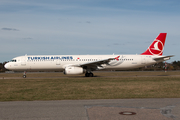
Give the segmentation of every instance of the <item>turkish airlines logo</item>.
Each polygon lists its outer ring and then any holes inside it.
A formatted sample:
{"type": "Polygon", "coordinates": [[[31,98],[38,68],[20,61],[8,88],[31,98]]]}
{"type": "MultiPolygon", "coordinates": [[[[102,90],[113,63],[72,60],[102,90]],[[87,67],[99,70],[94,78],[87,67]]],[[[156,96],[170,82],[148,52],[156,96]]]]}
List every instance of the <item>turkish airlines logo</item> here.
{"type": "Polygon", "coordinates": [[[163,51],[164,46],[162,42],[159,40],[158,39],[154,40],[154,41],[149,48],[150,53],[154,55],[160,55],[163,51]]]}

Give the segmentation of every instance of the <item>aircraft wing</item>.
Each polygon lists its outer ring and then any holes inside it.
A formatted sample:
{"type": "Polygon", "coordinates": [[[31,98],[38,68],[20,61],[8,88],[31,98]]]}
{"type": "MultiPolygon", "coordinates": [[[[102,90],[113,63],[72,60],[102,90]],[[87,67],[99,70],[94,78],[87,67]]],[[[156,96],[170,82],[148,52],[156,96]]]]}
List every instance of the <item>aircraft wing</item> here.
{"type": "Polygon", "coordinates": [[[153,59],[157,61],[162,60],[169,60],[171,56],[172,57],[175,55],[171,55],[169,56],[165,56],[154,58],[153,59]]]}
{"type": "Polygon", "coordinates": [[[104,64],[108,64],[111,60],[116,60],[114,59],[118,60],[120,56],[117,56],[119,57],[105,59],[97,61],[91,62],[86,63],[77,65],[75,66],[79,66],[89,70],[95,70],[99,67],[103,67],[100,65],[104,64]]]}

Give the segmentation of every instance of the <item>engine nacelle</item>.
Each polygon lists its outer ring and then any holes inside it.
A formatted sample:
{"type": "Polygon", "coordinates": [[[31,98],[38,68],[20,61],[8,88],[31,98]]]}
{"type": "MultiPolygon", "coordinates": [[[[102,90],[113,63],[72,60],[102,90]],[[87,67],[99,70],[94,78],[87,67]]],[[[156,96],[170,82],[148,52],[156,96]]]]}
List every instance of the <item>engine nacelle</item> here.
{"type": "Polygon", "coordinates": [[[85,70],[81,67],[75,67],[71,66],[73,67],[66,67],[64,71],[64,74],[81,74],[85,73],[85,70]]]}

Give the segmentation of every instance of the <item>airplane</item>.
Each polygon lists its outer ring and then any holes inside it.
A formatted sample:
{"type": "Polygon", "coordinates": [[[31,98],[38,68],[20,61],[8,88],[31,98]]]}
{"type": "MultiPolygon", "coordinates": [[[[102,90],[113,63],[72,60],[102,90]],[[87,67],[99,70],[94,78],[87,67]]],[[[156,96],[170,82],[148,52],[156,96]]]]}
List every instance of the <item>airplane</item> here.
{"type": "Polygon", "coordinates": [[[21,56],[13,58],[10,62],[6,63],[4,67],[9,70],[18,71],[24,71],[23,77],[26,78],[26,71],[64,71],[64,74],[68,74],[67,75],[71,74],[75,75],[76,74],[85,74],[86,77],[92,77],[95,75],[91,72],[93,71],[100,70],[124,70],[142,67],[154,64],[160,62],[165,61],[171,59],[169,58],[174,56],[175,55],[166,56],[162,56],[163,52],[167,33],[160,33],[157,37],[147,49],[146,51],[141,54],[137,55],[107,55],[29,55],[21,56]]]}

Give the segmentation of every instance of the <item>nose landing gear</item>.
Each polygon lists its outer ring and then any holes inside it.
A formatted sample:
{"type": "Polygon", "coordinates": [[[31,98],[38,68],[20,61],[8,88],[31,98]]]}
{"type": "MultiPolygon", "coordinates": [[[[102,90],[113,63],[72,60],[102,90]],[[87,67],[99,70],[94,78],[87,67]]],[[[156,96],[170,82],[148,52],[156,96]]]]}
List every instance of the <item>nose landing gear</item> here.
{"type": "Polygon", "coordinates": [[[26,71],[24,71],[23,78],[26,78],[26,71]]]}

